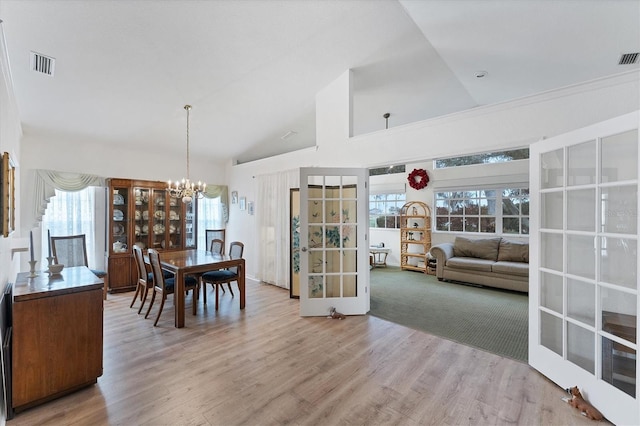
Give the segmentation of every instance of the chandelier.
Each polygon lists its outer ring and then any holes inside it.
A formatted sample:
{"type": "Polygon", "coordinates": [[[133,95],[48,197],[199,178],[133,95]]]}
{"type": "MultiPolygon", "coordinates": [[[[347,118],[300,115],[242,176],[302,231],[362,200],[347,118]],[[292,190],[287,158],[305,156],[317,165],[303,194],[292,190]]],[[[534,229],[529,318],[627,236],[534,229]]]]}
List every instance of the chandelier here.
{"type": "Polygon", "coordinates": [[[206,184],[199,181],[196,183],[190,181],[189,147],[189,114],[191,109],[191,105],[185,105],[184,108],[187,112],[186,144],[186,177],[172,184],[171,180],[168,181],[167,189],[171,197],[177,198],[181,198],[184,204],[191,203],[194,198],[202,198],[206,189],[206,184]]]}

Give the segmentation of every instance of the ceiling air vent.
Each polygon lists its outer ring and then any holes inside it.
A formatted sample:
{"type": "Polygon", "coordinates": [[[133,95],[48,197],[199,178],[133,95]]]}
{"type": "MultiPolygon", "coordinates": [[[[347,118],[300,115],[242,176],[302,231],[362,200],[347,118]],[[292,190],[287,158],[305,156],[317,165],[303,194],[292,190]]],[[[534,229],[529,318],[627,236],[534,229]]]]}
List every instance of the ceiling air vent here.
{"type": "Polygon", "coordinates": [[[634,64],[638,62],[638,59],[640,55],[639,51],[635,53],[626,53],[621,55],[618,65],[625,65],[634,64]]]}
{"type": "Polygon", "coordinates": [[[55,67],[55,58],[49,57],[35,52],[31,52],[31,60],[30,62],[32,71],[44,74],[46,75],[53,76],[55,67]]]}

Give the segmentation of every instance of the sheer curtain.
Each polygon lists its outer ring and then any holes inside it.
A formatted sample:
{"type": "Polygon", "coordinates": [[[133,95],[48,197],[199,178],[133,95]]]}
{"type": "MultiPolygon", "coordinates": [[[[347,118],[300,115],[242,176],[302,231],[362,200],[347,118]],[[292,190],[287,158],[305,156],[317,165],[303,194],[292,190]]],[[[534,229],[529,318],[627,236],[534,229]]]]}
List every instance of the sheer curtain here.
{"type": "Polygon", "coordinates": [[[71,192],[55,190],[55,196],[51,197],[42,219],[42,254],[41,265],[47,264],[48,230],[51,236],[58,236],[86,234],[87,255],[89,266],[95,268],[99,263],[95,257],[96,240],[95,235],[96,222],[95,199],[95,188],[89,187],[79,191],[71,192]]]}
{"type": "Polygon", "coordinates": [[[258,250],[256,252],[258,256],[258,279],[265,282],[286,288],[290,288],[290,189],[299,187],[299,169],[266,175],[256,176],[258,189],[256,213],[258,250]]]}
{"type": "Polygon", "coordinates": [[[198,234],[197,248],[201,250],[209,250],[206,246],[206,229],[221,229],[225,228],[225,219],[223,204],[220,198],[221,197],[211,198],[206,197],[197,201],[197,236],[198,234]]]}

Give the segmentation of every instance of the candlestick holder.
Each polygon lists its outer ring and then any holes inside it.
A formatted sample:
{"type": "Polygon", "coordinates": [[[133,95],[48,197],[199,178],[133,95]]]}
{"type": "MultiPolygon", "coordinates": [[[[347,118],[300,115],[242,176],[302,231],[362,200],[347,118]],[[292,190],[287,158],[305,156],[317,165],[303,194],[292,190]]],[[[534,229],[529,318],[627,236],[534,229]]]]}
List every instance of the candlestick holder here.
{"type": "Polygon", "coordinates": [[[30,275],[27,277],[31,278],[39,276],[36,273],[35,268],[37,261],[35,260],[31,260],[30,262],[29,260],[30,268],[30,275]]]}

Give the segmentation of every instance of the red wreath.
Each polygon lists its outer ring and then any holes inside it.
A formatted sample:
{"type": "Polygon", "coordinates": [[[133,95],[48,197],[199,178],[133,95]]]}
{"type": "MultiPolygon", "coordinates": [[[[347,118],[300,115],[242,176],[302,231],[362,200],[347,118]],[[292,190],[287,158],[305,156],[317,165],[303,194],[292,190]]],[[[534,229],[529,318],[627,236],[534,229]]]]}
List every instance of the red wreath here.
{"type": "Polygon", "coordinates": [[[429,182],[429,178],[426,170],[422,169],[414,169],[408,176],[408,181],[410,186],[414,189],[419,190],[425,188],[429,182]]]}

